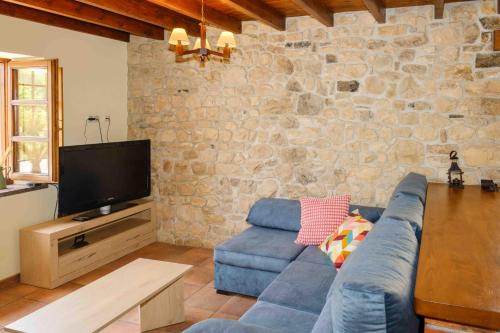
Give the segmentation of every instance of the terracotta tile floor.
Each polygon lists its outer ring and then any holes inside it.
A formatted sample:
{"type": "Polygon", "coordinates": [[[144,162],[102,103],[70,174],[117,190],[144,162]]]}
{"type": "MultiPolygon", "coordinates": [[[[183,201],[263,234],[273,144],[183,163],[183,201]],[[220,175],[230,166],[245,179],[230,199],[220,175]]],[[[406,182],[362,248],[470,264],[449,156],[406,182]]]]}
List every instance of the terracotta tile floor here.
{"type": "MultiPolygon", "coordinates": [[[[104,266],[53,290],[44,289],[18,283],[12,283],[0,289],[0,332],[4,332],[2,327],[85,285],[114,270],[138,258],[146,258],[181,263],[190,264],[194,266],[193,270],[186,275],[184,293],[186,322],[162,328],[149,332],[160,333],[167,333],[180,332],[197,322],[210,318],[237,319],[256,302],[254,298],[237,295],[229,296],[217,294],[213,286],[213,273],[212,250],[199,248],[177,246],[161,243],[155,243],[104,266]]],[[[140,333],[138,309],[128,313],[102,331],[104,333],[140,333]]]]}

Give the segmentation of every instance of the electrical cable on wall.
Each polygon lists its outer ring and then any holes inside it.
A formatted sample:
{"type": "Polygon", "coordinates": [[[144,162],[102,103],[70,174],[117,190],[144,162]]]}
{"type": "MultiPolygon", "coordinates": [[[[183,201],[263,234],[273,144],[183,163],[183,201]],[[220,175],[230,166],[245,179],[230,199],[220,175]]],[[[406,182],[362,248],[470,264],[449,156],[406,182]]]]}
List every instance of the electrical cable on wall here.
{"type": "Polygon", "coordinates": [[[98,125],[99,127],[99,131],[100,135],[101,143],[104,143],[103,138],[102,130],[101,125],[99,118],[97,118],[98,125]]]}
{"type": "Polygon", "coordinates": [[[88,118],[85,123],[84,132],[85,144],[87,144],[87,128],[89,120],[88,118]]]}
{"type": "Polygon", "coordinates": [[[106,135],[106,138],[108,143],[110,142],[109,139],[109,134],[111,122],[111,118],[109,116],[104,119],[108,122],[108,123],[106,135]]]}
{"type": "MultiPolygon", "coordinates": [[[[86,145],[88,141],[87,132],[88,123],[91,122],[96,121],[98,124],[99,132],[101,143],[104,143],[103,137],[102,128],[99,117],[97,116],[90,116],[86,119],[85,123],[84,132],[85,143],[86,145]]],[[[109,132],[109,128],[110,120],[109,118],[108,131],[109,132]]],[[[109,134],[108,135],[108,143],[109,141],[109,134]]]]}

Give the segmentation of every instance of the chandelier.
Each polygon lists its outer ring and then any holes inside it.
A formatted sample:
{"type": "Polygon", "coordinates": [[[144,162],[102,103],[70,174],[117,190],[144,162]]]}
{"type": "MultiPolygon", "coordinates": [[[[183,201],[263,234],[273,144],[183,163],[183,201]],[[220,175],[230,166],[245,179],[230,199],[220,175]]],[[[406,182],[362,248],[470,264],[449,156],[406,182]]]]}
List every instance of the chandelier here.
{"type": "Polygon", "coordinates": [[[186,55],[193,55],[200,63],[200,67],[205,67],[205,63],[210,60],[210,56],[215,56],[220,58],[223,63],[230,63],[231,49],[236,48],[236,43],[234,35],[232,32],[224,31],[220,34],[217,44],[218,51],[212,49],[206,37],[206,25],[204,9],[204,0],[202,0],[201,9],[200,36],[196,40],[192,50],[188,50],[190,43],[186,30],[182,28],[175,28],[173,29],[169,39],[169,44],[175,46],[176,62],[183,62],[182,57],[186,55]]]}

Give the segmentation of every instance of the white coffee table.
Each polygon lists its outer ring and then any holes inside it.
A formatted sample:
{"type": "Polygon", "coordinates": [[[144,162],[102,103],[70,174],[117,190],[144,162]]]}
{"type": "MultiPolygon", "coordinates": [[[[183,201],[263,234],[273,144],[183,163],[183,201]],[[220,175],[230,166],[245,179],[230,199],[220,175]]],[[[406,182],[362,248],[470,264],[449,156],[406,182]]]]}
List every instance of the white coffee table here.
{"type": "Polygon", "coordinates": [[[184,321],[183,277],[193,266],[146,259],[138,259],[40,309],[8,325],[4,328],[6,332],[31,333],[86,333],[97,332],[138,306],[140,306],[141,331],[146,331],[182,322],[184,321]]]}

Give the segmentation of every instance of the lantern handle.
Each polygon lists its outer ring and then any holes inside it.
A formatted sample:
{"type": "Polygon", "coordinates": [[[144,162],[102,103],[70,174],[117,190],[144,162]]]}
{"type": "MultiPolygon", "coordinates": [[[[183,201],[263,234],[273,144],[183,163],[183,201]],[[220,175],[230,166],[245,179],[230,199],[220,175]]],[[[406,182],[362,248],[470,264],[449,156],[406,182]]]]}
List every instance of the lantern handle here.
{"type": "Polygon", "coordinates": [[[457,152],[455,151],[451,151],[449,157],[450,155],[450,159],[458,159],[457,154],[457,152]]]}

